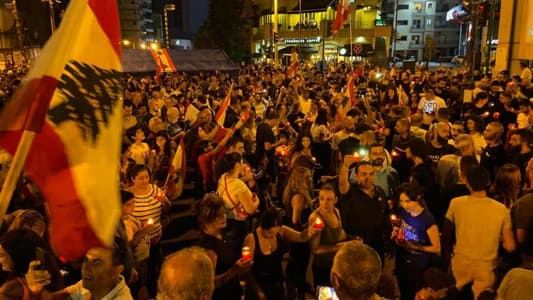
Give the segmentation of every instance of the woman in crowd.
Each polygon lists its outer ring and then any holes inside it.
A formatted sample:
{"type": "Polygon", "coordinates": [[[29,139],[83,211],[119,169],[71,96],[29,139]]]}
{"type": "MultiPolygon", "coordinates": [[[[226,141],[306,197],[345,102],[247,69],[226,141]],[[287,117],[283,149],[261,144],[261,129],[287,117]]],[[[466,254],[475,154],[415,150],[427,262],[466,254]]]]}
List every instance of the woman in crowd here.
{"type": "Polygon", "coordinates": [[[17,299],[28,300],[32,299],[31,293],[25,281],[25,275],[31,262],[35,260],[40,260],[40,266],[46,270],[51,274],[51,284],[46,287],[51,292],[60,290],[64,287],[64,283],[54,256],[44,240],[33,231],[26,229],[16,229],[5,234],[0,241],[0,260],[2,276],[0,290],[0,299],[17,299]]]}
{"type": "Polygon", "coordinates": [[[394,228],[392,237],[398,246],[398,250],[396,254],[396,273],[401,294],[401,299],[414,299],[416,292],[422,288],[423,278],[424,271],[429,267],[436,256],[440,256],[441,252],[440,238],[439,230],[433,217],[426,207],[423,192],[416,184],[410,183],[403,183],[398,189],[400,209],[399,210],[399,223],[395,223],[398,218],[392,214],[391,218],[394,228]]]}
{"type": "Polygon", "coordinates": [[[148,265],[148,279],[151,284],[148,287],[151,294],[155,294],[155,279],[158,275],[157,269],[160,264],[162,259],[159,244],[162,234],[162,222],[163,208],[170,208],[170,202],[166,196],[165,191],[161,189],[156,185],[151,183],[151,173],[148,167],[144,165],[134,165],[130,171],[130,179],[132,183],[128,190],[134,195],[135,201],[135,208],[131,215],[144,224],[154,224],[153,228],[148,235],[150,242],[150,253],[148,265]]]}
{"type": "Polygon", "coordinates": [[[298,135],[298,138],[294,147],[292,150],[291,159],[290,169],[292,169],[302,165],[302,162],[306,162],[313,161],[312,144],[312,138],[310,133],[304,131],[298,135]]]}
{"type": "Polygon", "coordinates": [[[318,182],[322,175],[327,175],[330,169],[331,163],[331,146],[330,142],[332,135],[329,129],[328,117],[328,113],[326,109],[320,108],[317,115],[316,119],[311,127],[311,134],[313,142],[312,147],[313,156],[315,157],[318,164],[320,164],[320,168],[314,173],[314,182],[318,182]]]}
{"type": "Polygon", "coordinates": [[[259,200],[256,196],[240,178],[240,175],[245,171],[246,165],[241,155],[237,153],[231,153],[226,158],[227,167],[225,169],[230,171],[223,174],[219,180],[217,189],[217,193],[223,198],[225,207],[228,211],[228,222],[227,231],[228,239],[232,240],[233,244],[236,249],[240,249],[247,233],[249,227],[247,222],[251,215],[255,214],[259,206],[259,200]]]}
{"type": "MultiPolygon", "coordinates": [[[[165,181],[167,176],[170,170],[171,160],[173,159],[173,155],[170,144],[169,139],[168,133],[165,129],[156,133],[154,150],[153,148],[150,161],[150,168],[154,175],[154,180],[160,187],[165,181]]],[[[162,188],[165,189],[165,187],[162,188]]]]}
{"type": "MultiPolygon", "coordinates": [[[[312,211],[312,191],[313,187],[312,180],[312,173],[310,169],[303,167],[296,167],[292,172],[283,194],[283,206],[286,211],[286,219],[285,224],[295,230],[302,231],[307,227],[307,222],[312,211]]],[[[306,288],[306,272],[310,256],[310,249],[308,243],[292,243],[290,247],[289,261],[286,270],[288,290],[291,300],[297,292],[299,299],[304,299],[306,288]]]]}
{"type": "Polygon", "coordinates": [[[467,118],[466,124],[466,128],[468,133],[474,141],[476,157],[479,159],[483,149],[487,147],[487,143],[483,136],[484,127],[484,123],[482,119],[477,116],[473,115],[467,118]]]}
{"type": "Polygon", "coordinates": [[[337,202],[337,198],[335,190],[330,184],[325,184],[321,186],[319,193],[319,205],[318,209],[314,210],[309,219],[309,225],[314,223],[323,224],[323,229],[311,239],[310,245],[311,251],[314,255],[312,268],[314,281],[315,286],[331,286],[330,277],[330,273],[335,253],[339,249],[343,242],[347,240],[347,236],[342,226],[339,210],[335,206],[337,202]]]}
{"type": "Polygon", "coordinates": [[[517,201],[520,195],[521,189],[521,176],[520,169],[514,164],[505,164],[499,168],[497,172],[493,183],[490,189],[490,197],[499,201],[509,208],[517,201]]]}
{"type": "Polygon", "coordinates": [[[208,193],[196,206],[199,227],[202,232],[199,241],[197,245],[206,249],[215,263],[215,283],[216,289],[213,296],[214,300],[222,299],[235,300],[241,300],[242,290],[239,281],[239,276],[243,275],[250,270],[252,263],[252,259],[244,259],[240,257],[241,252],[236,252],[230,240],[225,239],[222,232],[226,227],[227,223],[226,211],[223,199],[215,193],[208,193]]]}
{"type": "Polygon", "coordinates": [[[271,208],[262,213],[259,223],[259,227],[246,237],[244,245],[249,248],[254,262],[252,269],[252,278],[250,278],[249,295],[248,299],[285,299],[283,279],[282,262],[284,253],[288,251],[288,242],[295,243],[303,243],[308,241],[312,235],[319,231],[310,226],[308,230],[306,230],[300,232],[283,225],[278,210],[274,208],[271,208]]]}

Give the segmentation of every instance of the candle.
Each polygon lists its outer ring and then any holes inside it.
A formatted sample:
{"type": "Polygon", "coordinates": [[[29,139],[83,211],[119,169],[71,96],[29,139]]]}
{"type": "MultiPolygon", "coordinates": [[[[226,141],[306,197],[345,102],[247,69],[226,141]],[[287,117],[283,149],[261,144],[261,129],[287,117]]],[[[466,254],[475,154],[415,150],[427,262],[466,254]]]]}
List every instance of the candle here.
{"type": "Polygon", "coordinates": [[[314,157],[312,157],[312,159],[315,163],[316,162],[316,158],[314,157]]]}
{"type": "Polygon", "coordinates": [[[500,115],[500,113],[498,112],[494,112],[493,117],[495,119],[499,119],[500,115]]]}
{"type": "Polygon", "coordinates": [[[358,162],[360,160],[360,156],[358,152],[354,152],[353,154],[353,158],[355,162],[358,162]]]}
{"type": "Polygon", "coordinates": [[[153,150],[152,148],[151,153],[155,155],[156,154],[156,150],[154,148],[153,150]]]}
{"type": "Polygon", "coordinates": [[[398,220],[398,217],[396,215],[392,214],[390,216],[391,221],[394,222],[398,220]]]}
{"type": "Polygon", "coordinates": [[[318,217],[317,217],[314,222],[313,224],[313,228],[318,229],[316,230],[321,230],[324,226],[324,224],[322,220],[318,217]]]}
{"type": "Polygon", "coordinates": [[[154,224],[154,220],[151,218],[150,217],[147,221],[147,224],[150,225],[154,224]]]}
{"type": "Polygon", "coordinates": [[[250,248],[246,246],[242,247],[241,256],[242,254],[242,260],[248,260],[252,258],[252,254],[250,248]]]}
{"type": "Polygon", "coordinates": [[[392,150],[391,156],[392,155],[394,157],[399,157],[399,153],[395,150],[392,150]]]}

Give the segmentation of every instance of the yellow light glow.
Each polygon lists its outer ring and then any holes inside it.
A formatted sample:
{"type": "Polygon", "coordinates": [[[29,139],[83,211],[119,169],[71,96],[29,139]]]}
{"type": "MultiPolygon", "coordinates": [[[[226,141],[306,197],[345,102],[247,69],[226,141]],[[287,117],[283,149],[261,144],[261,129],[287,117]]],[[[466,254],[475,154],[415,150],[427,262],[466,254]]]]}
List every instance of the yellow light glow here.
{"type": "Polygon", "coordinates": [[[146,49],[147,47],[145,43],[143,43],[140,45],[141,49],[146,49]]]}
{"type": "Polygon", "coordinates": [[[130,41],[125,39],[125,40],[122,41],[123,45],[128,46],[132,43],[130,41]]]}
{"type": "Polygon", "coordinates": [[[157,50],[158,49],[158,45],[155,43],[150,43],[150,48],[154,50],[157,50]]]}

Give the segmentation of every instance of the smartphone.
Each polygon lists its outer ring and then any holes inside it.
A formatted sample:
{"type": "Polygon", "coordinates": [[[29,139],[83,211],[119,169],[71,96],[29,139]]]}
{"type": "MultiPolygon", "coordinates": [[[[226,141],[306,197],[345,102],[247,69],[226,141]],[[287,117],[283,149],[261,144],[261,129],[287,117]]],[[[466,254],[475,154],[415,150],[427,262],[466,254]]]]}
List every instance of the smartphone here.
{"type": "Polygon", "coordinates": [[[38,267],[39,270],[45,270],[46,268],[46,250],[40,247],[36,247],[36,253],[35,251],[36,259],[36,260],[40,261],[40,265],[38,267]]]}
{"type": "Polygon", "coordinates": [[[318,286],[317,291],[316,299],[321,300],[339,300],[339,299],[333,287],[323,286],[318,286]]]}

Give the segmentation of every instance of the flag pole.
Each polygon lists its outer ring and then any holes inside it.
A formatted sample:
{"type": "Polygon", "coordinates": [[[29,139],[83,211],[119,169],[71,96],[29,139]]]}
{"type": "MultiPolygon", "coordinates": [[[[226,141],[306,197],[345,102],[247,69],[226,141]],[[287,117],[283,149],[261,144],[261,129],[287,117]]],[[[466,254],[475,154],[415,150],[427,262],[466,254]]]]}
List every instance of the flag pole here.
{"type": "Polygon", "coordinates": [[[350,50],[350,61],[351,71],[353,71],[353,62],[351,61],[353,56],[353,47],[352,43],[353,39],[352,24],[352,19],[351,8],[351,4],[350,7],[350,11],[348,15],[349,21],[349,36],[350,42],[349,40],[350,50]]]}
{"type": "Polygon", "coordinates": [[[13,160],[7,174],[0,193],[0,219],[4,217],[6,213],[8,208],[14,191],[16,187],[17,182],[22,172],[23,168],[34,138],[36,133],[34,131],[24,130],[22,134],[21,138],[16,151],[13,157],[13,160]]]}

